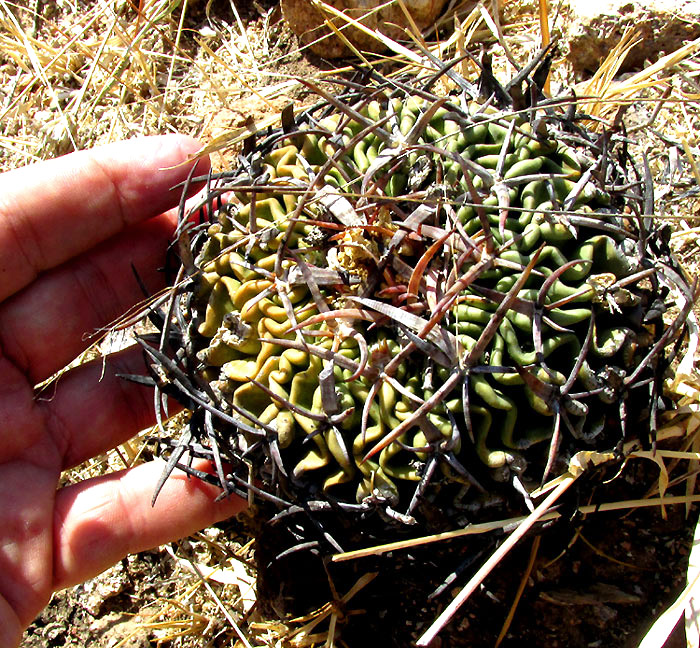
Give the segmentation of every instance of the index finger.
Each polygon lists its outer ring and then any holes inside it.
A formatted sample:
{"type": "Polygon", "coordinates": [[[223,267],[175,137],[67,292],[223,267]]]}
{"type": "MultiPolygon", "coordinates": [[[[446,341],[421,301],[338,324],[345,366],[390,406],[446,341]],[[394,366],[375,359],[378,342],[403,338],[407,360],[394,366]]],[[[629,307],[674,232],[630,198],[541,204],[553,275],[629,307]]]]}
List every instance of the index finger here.
{"type": "MultiPolygon", "coordinates": [[[[91,248],[114,235],[130,224],[155,216],[177,205],[182,192],[174,187],[187,178],[194,162],[183,163],[192,157],[201,146],[195,139],[179,135],[168,135],[124,141],[21,168],[0,175],[0,301],[20,290],[43,271],[56,266],[91,248]]],[[[198,172],[205,173],[209,170],[208,160],[202,160],[198,172]]]]}

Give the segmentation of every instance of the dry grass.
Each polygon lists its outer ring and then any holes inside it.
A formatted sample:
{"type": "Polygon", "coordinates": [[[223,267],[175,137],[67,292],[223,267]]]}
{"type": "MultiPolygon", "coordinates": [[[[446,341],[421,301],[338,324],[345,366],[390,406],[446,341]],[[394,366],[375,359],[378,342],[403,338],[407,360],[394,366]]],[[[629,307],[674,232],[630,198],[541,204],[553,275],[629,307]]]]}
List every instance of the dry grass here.
{"type": "Polygon", "coordinates": [[[271,100],[285,91],[285,83],[272,86],[263,65],[275,66],[269,43],[271,10],[254,10],[248,21],[257,27],[248,33],[237,19],[229,23],[208,15],[194,2],[145,1],[140,11],[130,2],[40,3],[44,15],[33,14],[31,5],[13,3],[0,1],[0,43],[3,53],[0,98],[0,119],[3,125],[0,154],[4,168],[129,137],[174,131],[200,135],[208,128],[208,118],[224,109],[232,109],[242,96],[259,96],[269,110],[278,108],[271,100]]]}
{"type": "MultiPolygon", "coordinates": [[[[302,99],[297,73],[323,79],[326,73],[302,59],[273,2],[239,4],[186,0],[97,0],[88,3],[77,0],[11,2],[0,0],[0,169],[6,169],[128,137],[176,131],[201,137],[211,151],[234,144],[268,121],[289,101],[302,99]]],[[[680,256],[689,261],[697,257],[699,124],[700,66],[696,41],[636,75],[620,80],[618,66],[636,38],[629,32],[595,76],[577,89],[589,99],[585,109],[594,120],[614,120],[620,108],[634,103],[634,119],[629,128],[652,133],[641,141],[657,181],[661,215],[676,222],[674,241],[680,256]],[[674,197],[685,192],[684,203],[674,197]]],[[[187,540],[180,555],[162,553],[178,583],[166,601],[147,600],[140,625],[158,645],[188,646],[222,637],[236,646],[334,645],[335,611],[331,605],[286,623],[248,617],[252,607],[250,546],[233,546],[215,534],[187,540]],[[331,625],[321,632],[317,626],[328,619],[331,625]]],[[[501,43],[495,50],[494,71],[512,75],[514,62],[526,60],[542,41],[543,9],[553,18],[547,26],[555,34],[562,16],[544,1],[527,3],[506,2],[501,18],[490,3],[453,3],[455,9],[437,25],[451,28],[439,38],[407,29],[407,44],[394,42],[379,33],[369,34],[389,47],[386,56],[357,54],[366,65],[380,65],[392,58],[420,71],[427,53],[442,59],[473,49],[478,42],[501,43]]],[[[700,393],[691,375],[695,363],[690,359],[671,388],[682,395],[682,416],[669,423],[666,434],[686,436],[684,455],[637,456],[658,462],[661,478],[651,502],[657,506],[664,496],[665,480],[673,462],[685,462],[687,501],[694,501],[696,474],[700,459],[700,393]]],[[[140,462],[144,435],[104,456],[97,458],[64,477],[75,481],[140,462]]],[[[565,58],[555,59],[550,82],[554,91],[572,82],[565,58]]],[[[347,601],[373,578],[367,573],[341,599],[347,601]]],[[[473,73],[473,65],[467,59],[461,64],[464,75],[473,73]]],[[[640,501],[621,503],[626,509],[646,504],[640,501]]],[[[314,0],[333,16],[334,10],[320,0],[314,0]]],[[[118,646],[130,646],[127,635],[118,646]]]]}

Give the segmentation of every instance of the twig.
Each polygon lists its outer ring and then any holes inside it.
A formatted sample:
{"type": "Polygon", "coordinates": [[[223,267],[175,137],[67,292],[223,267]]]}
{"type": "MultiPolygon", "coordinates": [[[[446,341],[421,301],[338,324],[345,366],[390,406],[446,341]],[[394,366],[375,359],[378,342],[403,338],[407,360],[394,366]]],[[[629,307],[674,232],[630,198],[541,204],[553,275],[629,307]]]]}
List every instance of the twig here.
{"type": "Polygon", "coordinates": [[[498,648],[505,637],[510,627],[519,603],[526,586],[535,563],[539,547],[541,540],[541,536],[536,536],[533,541],[528,564],[522,576],[521,581],[508,614],[493,648],[498,648]]]}
{"type": "Polygon", "coordinates": [[[450,604],[423,635],[419,639],[416,645],[420,647],[427,647],[437,635],[450,621],[457,611],[467,600],[488,575],[533,526],[563,494],[575,481],[576,477],[568,475],[525,520],[492,555],[477,572],[450,604]]]}

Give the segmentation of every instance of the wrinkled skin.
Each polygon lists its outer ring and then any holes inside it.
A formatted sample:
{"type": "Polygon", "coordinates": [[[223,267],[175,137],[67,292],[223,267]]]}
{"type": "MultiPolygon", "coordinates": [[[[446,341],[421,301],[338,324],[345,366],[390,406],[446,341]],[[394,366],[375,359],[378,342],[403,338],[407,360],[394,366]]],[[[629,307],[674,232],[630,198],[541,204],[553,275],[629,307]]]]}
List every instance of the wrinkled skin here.
{"type": "MultiPolygon", "coordinates": [[[[215,503],[216,489],[180,474],[169,479],[153,509],[150,501],[163,464],[146,464],[58,489],[60,472],[121,443],[153,422],[152,391],[117,378],[116,373],[145,373],[141,352],[133,348],[72,370],[38,396],[33,387],[67,364],[91,342],[87,335],[108,324],[143,297],[131,270],[132,263],[152,293],[161,287],[164,252],[176,226],[172,208],[178,203],[180,191],[170,188],[187,177],[192,164],[182,164],[199,148],[196,141],[176,135],[123,142],[12,171],[0,176],[0,648],[16,647],[24,629],[47,603],[52,592],[94,576],[130,552],[141,551],[182,536],[242,510],[243,502],[234,498],[215,503]]],[[[198,171],[207,172],[207,161],[200,161],[198,171]]]]}

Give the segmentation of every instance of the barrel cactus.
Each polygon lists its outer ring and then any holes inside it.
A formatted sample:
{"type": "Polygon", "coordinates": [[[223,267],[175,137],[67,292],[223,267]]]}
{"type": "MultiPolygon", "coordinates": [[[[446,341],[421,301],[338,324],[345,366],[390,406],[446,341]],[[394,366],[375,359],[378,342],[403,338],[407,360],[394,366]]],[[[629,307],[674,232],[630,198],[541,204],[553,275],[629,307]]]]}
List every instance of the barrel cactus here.
{"type": "Polygon", "coordinates": [[[194,214],[183,214],[178,232],[181,266],[166,308],[153,311],[162,333],[143,342],[159,388],[178,397],[193,413],[180,439],[170,441],[170,471],[185,451],[214,461],[217,475],[189,471],[220,484],[226,493],[247,491],[287,509],[299,504],[360,515],[376,509],[390,527],[435,521],[472,519],[481,502],[531,489],[565,469],[567,459],[579,449],[614,449],[630,438],[653,432],[662,398],[662,382],[691,301],[670,318],[664,304],[673,290],[688,295],[688,287],[670,256],[662,228],[652,222],[653,198],[648,171],[633,163],[622,135],[586,131],[571,99],[537,102],[537,83],[528,77],[502,87],[485,71],[478,87],[445,68],[414,77],[368,77],[361,82],[343,82],[335,95],[312,85],[319,102],[301,112],[284,114],[281,126],[248,141],[234,168],[210,177],[206,199],[194,214]]]}

